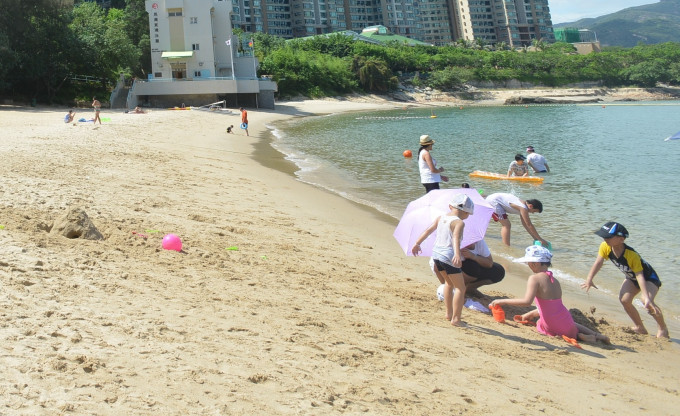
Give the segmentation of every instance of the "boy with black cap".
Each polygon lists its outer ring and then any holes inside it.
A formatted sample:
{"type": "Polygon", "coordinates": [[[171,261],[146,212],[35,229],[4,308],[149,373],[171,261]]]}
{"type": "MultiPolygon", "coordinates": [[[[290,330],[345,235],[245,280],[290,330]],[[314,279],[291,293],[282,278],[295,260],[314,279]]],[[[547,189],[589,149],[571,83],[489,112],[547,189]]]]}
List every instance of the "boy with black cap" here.
{"type": "Polygon", "coordinates": [[[528,166],[524,163],[525,159],[523,155],[518,153],[515,157],[515,161],[510,164],[507,175],[508,177],[513,176],[528,176],[528,166]]]}
{"type": "Polygon", "coordinates": [[[593,283],[593,279],[602,266],[605,259],[609,258],[626,276],[620,290],[619,299],[625,310],[634,323],[633,331],[639,334],[644,334],[648,333],[637,310],[633,304],[633,299],[638,293],[642,293],[642,303],[658,324],[657,338],[669,338],[669,333],[665,323],[661,309],[654,303],[654,299],[661,285],[659,278],[652,266],[644,260],[640,256],[634,249],[625,244],[625,240],[629,235],[627,229],[621,224],[614,222],[606,222],[595,234],[605,239],[600,246],[597,258],[592,267],[585,282],[580,286],[588,291],[590,287],[596,287],[593,283]]]}

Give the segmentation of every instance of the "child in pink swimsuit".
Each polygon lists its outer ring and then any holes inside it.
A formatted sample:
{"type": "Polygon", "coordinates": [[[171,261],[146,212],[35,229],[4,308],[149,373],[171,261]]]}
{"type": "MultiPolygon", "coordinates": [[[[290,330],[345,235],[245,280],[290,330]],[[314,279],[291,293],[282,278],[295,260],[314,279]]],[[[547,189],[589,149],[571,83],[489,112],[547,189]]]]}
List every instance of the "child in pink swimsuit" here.
{"type": "Polygon", "coordinates": [[[537,308],[521,316],[521,321],[531,321],[538,318],[536,325],[538,332],[551,336],[565,336],[587,342],[594,342],[598,340],[608,344],[609,338],[573,321],[572,316],[562,302],[562,293],[560,284],[548,269],[551,265],[552,253],[545,247],[534,245],[526,248],[525,256],[513,261],[527,263],[534,274],[530,276],[527,282],[527,288],[524,298],[510,299],[496,299],[488,306],[491,308],[496,305],[530,306],[535,298],[537,308]]]}

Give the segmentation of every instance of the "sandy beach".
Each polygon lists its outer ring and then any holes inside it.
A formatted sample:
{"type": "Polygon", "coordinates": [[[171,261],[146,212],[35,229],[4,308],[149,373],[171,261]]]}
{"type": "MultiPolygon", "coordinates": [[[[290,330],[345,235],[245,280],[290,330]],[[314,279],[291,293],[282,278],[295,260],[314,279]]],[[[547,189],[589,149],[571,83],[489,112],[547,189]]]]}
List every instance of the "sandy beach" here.
{"type": "MultiPolygon", "coordinates": [[[[629,322],[616,320],[593,305],[564,298],[577,320],[611,337],[612,346],[582,343],[583,350],[511,321],[513,315],[530,309],[506,307],[507,323],[496,323],[490,315],[468,309],[462,311],[467,328],[452,328],[444,318],[444,305],[435,298],[436,281],[424,258],[405,257],[392,236],[396,220],[299,181],[291,173],[294,167],[269,146],[268,125],[289,117],[399,107],[405,104],[367,97],[353,99],[278,102],[276,111],[249,109],[249,138],[240,128],[227,135],[226,126],[240,123],[237,111],[230,115],[199,111],[154,110],[142,115],[103,109],[104,125],[62,123],[66,109],[1,107],[0,244],[0,364],[5,375],[0,383],[0,414],[196,415],[287,414],[470,414],[660,415],[676,413],[680,405],[677,379],[680,369],[677,333],[673,342],[629,333],[629,322]],[[60,230],[67,212],[82,209],[102,239],[68,238],[60,230]],[[182,237],[182,252],[162,249],[162,237],[169,232],[182,237]]],[[[498,296],[522,296],[528,269],[513,265],[502,284],[482,288],[485,303],[498,296]]],[[[76,118],[91,116],[83,110],[76,118]]]]}

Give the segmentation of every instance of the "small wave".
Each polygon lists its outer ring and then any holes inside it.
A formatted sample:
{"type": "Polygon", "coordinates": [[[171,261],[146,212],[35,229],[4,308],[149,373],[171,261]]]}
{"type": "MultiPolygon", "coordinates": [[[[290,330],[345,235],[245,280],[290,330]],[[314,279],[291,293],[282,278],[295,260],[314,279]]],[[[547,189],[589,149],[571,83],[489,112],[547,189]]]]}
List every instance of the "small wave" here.
{"type": "Polygon", "coordinates": [[[269,125],[265,125],[265,126],[278,141],[284,137],[285,137],[285,133],[281,130],[277,128],[274,126],[269,125]]]}
{"type": "Polygon", "coordinates": [[[329,186],[305,179],[299,176],[298,175],[298,180],[304,183],[306,183],[325,190],[335,194],[343,198],[358,204],[363,205],[395,218],[394,214],[390,212],[384,207],[379,204],[360,198],[346,192],[335,189],[329,186]]]}

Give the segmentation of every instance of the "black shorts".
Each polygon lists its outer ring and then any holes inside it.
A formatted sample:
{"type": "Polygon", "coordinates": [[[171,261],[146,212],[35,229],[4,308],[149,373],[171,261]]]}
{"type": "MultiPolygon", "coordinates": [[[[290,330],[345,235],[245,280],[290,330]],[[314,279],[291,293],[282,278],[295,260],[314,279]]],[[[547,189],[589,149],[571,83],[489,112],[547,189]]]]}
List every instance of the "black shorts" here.
{"type": "Polygon", "coordinates": [[[440,271],[444,271],[449,275],[462,273],[462,269],[453,266],[445,263],[438,260],[434,260],[435,267],[440,271]]]}
{"type": "Polygon", "coordinates": [[[478,263],[473,260],[465,260],[462,264],[462,270],[465,274],[478,280],[489,280],[493,283],[497,283],[504,279],[505,269],[499,264],[494,262],[491,268],[487,268],[483,267],[478,263]]]}
{"type": "Polygon", "coordinates": [[[427,193],[432,190],[436,189],[440,189],[440,186],[438,182],[434,183],[423,183],[423,185],[425,188],[427,193]]]}
{"type": "MultiPolygon", "coordinates": [[[[659,277],[655,274],[657,273],[652,273],[652,274],[649,278],[645,276],[645,280],[653,284],[659,288],[661,287],[661,283],[659,277]]],[[[639,290],[640,288],[639,284],[637,280],[629,279],[627,280],[630,280],[639,290]]]]}

